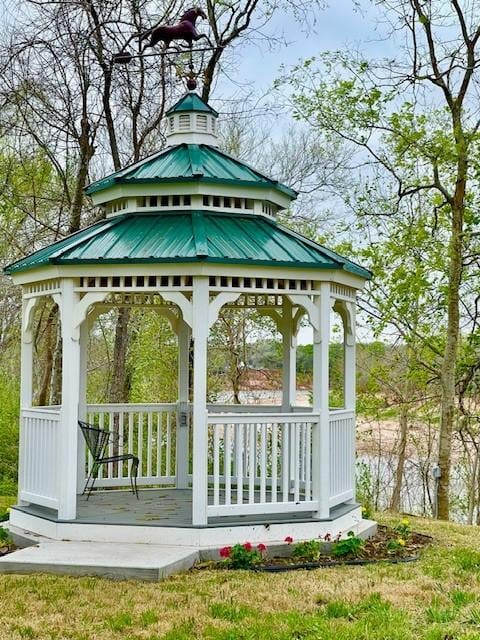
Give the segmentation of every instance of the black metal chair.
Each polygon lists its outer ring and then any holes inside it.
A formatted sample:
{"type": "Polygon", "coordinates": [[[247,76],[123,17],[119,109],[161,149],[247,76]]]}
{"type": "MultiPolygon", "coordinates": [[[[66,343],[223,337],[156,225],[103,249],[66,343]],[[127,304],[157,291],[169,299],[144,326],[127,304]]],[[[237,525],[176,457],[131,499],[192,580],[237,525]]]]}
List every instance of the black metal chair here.
{"type": "Polygon", "coordinates": [[[131,453],[109,456],[105,456],[105,449],[114,437],[113,433],[107,430],[100,429],[94,426],[84,422],[78,421],[79,426],[85,439],[88,448],[93,458],[93,463],[84,488],[83,495],[88,489],[87,500],[88,500],[92,492],[101,465],[116,462],[132,461],[130,469],[130,480],[132,491],[139,499],[137,484],[137,480],[139,464],[139,458],[131,453]],[[90,479],[92,481],[89,487],[90,479]]]}

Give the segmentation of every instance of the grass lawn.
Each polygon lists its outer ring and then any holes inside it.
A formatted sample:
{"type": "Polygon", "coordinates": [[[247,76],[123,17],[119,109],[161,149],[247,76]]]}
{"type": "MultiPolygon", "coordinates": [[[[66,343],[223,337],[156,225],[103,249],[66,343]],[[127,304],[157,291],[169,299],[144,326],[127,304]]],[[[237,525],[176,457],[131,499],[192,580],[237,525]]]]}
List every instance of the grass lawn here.
{"type": "MultiPolygon", "coordinates": [[[[93,578],[67,578],[48,576],[0,576],[0,639],[57,639],[188,640],[197,639],[220,640],[409,640],[441,640],[480,639],[480,541],[478,528],[411,519],[415,529],[433,535],[436,541],[433,547],[426,550],[420,562],[400,565],[382,565],[301,571],[279,574],[258,574],[240,571],[196,571],[173,577],[161,583],[114,582],[93,578]]],[[[399,522],[397,517],[381,516],[383,522],[399,522]]]]}

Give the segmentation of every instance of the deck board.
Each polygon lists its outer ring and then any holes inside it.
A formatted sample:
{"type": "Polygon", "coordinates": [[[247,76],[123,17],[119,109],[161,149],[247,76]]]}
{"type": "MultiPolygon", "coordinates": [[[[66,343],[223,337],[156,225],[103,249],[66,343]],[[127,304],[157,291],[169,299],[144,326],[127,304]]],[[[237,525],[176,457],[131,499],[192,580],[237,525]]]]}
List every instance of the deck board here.
{"type": "MultiPolygon", "coordinates": [[[[190,489],[164,488],[166,489],[141,489],[138,501],[131,492],[122,490],[95,491],[87,502],[86,496],[78,496],[76,524],[129,525],[163,527],[192,527],[192,493],[190,489]]],[[[208,526],[232,526],[250,524],[266,524],[286,522],[308,522],[313,520],[313,514],[303,512],[298,514],[252,515],[210,518],[208,526]]],[[[15,507],[25,512],[55,521],[59,521],[56,511],[32,504],[27,506],[15,507]]],[[[333,520],[357,505],[345,504],[332,509],[329,520],[333,520]]]]}

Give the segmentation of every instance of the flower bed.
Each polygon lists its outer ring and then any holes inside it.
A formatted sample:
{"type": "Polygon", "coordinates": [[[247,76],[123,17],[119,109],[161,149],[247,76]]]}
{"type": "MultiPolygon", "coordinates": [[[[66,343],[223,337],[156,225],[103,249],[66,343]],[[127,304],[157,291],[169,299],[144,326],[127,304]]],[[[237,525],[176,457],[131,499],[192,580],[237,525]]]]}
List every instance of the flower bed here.
{"type": "MultiPolygon", "coordinates": [[[[219,550],[220,561],[213,562],[216,568],[247,569],[275,572],[302,569],[309,569],[349,564],[368,564],[378,562],[398,563],[416,561],[419,557],[421,550],[432,542],[431,537],[411,530],[408,519],[404,519],[394,527],[379,526],[376,535],[366,540],[357,536],[351,531],[334,539],[328,534],[321,538],[296,543],[291,536],[285,537],[283,549],[272,552],[263,544],[255,546],[248,542],[225,547],[219,550]]],[[[212,566],[212,562],[201,566],[212,566]]]]}

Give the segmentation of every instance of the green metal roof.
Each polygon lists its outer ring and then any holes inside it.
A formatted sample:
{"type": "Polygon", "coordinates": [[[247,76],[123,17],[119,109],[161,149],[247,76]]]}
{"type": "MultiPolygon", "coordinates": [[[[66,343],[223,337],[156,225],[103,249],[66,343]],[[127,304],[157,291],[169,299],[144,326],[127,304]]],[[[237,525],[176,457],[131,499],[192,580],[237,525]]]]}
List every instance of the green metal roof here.
{"type": "Polygon", "coordinates": [[[344,270],[366,279],[372,277],[369,271],[265,217],[253,214],[234,214],[226,212],[182,211],[141,214],[124,214],[104,220],[34,253],[6,267],[4,272],[11,274],[51,264],[59,265],[194,262],[278,266],[344,270]]]}
{"type": "Polygon", "coordinates": [[[227,183],[238,186],[247,186],[277,189],[292,199],[296,198],[296,192],[281,183],[270,179],[246,164],[211,146],[200,144],[180,144],[158,153],[89,185],[85,191],[88,195],[105,189],[117,184],[159,183],[170,182],[194,182],[227,183]]]}
{"type": "Polygon", "coordinates": [[[177,112],[208,112],[218,117],[218,113],[195,92],[190,92],[186,94],[171,107],[170,107],[166,113],[166,117],[177,112]]]}

